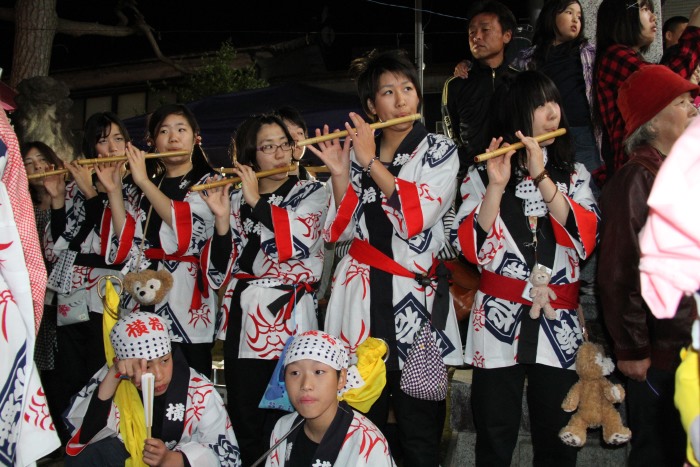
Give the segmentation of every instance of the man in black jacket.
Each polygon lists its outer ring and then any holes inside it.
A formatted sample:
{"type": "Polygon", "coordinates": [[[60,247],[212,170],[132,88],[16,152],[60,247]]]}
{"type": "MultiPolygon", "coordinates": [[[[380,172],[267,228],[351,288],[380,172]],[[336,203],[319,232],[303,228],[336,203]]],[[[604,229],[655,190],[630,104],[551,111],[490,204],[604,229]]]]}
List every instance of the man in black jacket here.
{"type": "Polygon", "coordinates": [[[469,47],[475,62],[469,72],[468,79],[451,78],[445,83],[443,91],[443,118],[447,134],[457,143],[460,161],[460,181],[473,161],[474,156],[484,151],[493,135],[484,134],[492,94],[508,67],[504,59],[505,49],[512,39],[516,24],[515,16],[507,7],[497,1],[491,0],[478,5],[469,24],[469,47]]]}

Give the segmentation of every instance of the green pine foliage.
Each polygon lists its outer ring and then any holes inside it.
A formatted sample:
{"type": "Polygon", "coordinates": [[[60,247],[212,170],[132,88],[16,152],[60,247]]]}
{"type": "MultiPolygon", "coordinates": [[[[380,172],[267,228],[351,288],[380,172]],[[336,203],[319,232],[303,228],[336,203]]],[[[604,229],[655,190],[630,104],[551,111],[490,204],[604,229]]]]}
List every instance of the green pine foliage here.
{"type": "Polygon", "coordinates": [[[209,96],[229,93],[242,90],[268,87],[269,83],[263,79],[257,77],[257,69],[252,65],[242,68],[233,68],[232,64],[236,57],[237,53],[230,41],[225,41],[215,54],[202,59],[202,66],[198,68],[192,73],[186,76],[180,85],[174,86],[170,89],[176,93],[179,102],[188,102],[209,96]]]}

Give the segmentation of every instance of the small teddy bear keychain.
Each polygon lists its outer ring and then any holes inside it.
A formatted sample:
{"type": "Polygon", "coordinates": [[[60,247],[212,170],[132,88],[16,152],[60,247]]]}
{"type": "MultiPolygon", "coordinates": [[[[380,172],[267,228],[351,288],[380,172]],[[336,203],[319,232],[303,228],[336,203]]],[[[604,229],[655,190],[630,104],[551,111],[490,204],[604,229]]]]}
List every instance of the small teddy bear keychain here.
{"type": "Polygon", "coordinates": [[[557,300],[557,295],[548,285],[551,278],[551,274],[546,267],[536,263],[528,280],[532,283],[532,288],[528,291],[533,303],[530,310],[529,314],[532,319],[538,319],[542,311],[544,311],[545,317],[550,320],[556,319],[557,315],[549,300],[557,300]]]}
{"type": "Polygon", "coordinates": [[[533,303],[530,310],[529,315],[532,319],[539,319],[542,310],[544,311],[545,317],[550,320],[557,319],[557,314],[550,302],[557,299],[556,293],[548,286],[551,279],[551,270],[545,266],[541,265],[537,262],[537,224],[538,220],[537,216],[528,216],[529,227],[533,235],[532,245],[535,251],[535,264],[528,279],[529,283],[526,289],[527,294],[533,303]]]}

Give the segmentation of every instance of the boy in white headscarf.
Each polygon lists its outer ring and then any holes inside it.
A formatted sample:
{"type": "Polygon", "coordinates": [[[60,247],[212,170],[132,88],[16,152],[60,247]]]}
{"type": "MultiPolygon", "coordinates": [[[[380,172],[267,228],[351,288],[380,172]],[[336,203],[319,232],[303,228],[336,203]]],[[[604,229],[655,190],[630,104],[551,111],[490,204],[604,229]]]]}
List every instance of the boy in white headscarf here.
{"type": "MultiPolygon", "coordinates": [[[[67,446],[65,466],[122,466],[130,456],[120,432],[120,423],[123,418],[114,399],[118,386],[127,383],[117,368],[119,359],[145,359],[146,372],[154,374],[153,422],[152,437],[145,440],[142,462],[148,465],[198,466],[203,465],[240,466],[240,455],[236,439],[222,400],[208,379],[189,367],[180,350],[171,348],[167,324],[159,315],[143,312],[133,312],[115,323],[109,336],[116,355],[114,364],[109,367],[105,365],[73,399],[66,415],[66,422],[72,437],[67,446]]],[[[140,389],[141,381],[132,380],[135,386],[140,389]]]]}
{"type": "Polygon", "coordinates": [[[287,351],[284,361],[285,386],[291,402],[297,412],[284,416],[277,422],[271,437],[271,445],[276,447],[267,457],[266,466],[317,466],[322,467],[335,465],[350,466],[367,466],[378,467],[395,465],[386,438],[371,421],[351,408],[347,403],[338,401],[338,393],[347,385],[348,355],[339,339],[319,331],[309,331],[296,336],[287,351]]]}

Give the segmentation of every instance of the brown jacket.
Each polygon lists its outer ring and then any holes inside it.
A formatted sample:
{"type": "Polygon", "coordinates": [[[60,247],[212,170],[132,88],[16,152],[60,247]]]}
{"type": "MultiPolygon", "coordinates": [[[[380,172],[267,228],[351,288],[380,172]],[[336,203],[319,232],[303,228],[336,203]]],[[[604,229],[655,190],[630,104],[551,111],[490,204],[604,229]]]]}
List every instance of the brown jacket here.
{"type": "Polygon", "coordinates": [[[693,297],[683,297],[673,319],[657,319],[650,311],[641,295],[639,266],[640,252],[638,236],[648,217],[647,201],[657,173],[663,161],[663,156],[651,146],[644,146],[639,148],[630,156],[630,160],[620,169],[605,187],[599,203],[602,213],[601,239],[599,248],[597,277],[603,314],[606,326],[613,341],[615,357],[619,360],[640,360],[650,357],[652,367],[668,371],[674,370],[679,363],[679,350],[691,342],[691,325],[697,314],[693,297]]]}

